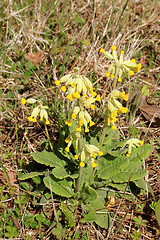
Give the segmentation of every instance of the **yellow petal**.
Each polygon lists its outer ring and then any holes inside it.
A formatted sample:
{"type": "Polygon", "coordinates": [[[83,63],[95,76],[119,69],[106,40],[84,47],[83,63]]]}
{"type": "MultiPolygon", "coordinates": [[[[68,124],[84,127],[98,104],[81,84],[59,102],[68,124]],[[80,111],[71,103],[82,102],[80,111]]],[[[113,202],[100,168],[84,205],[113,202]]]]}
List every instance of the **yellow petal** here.
{"type": "Polygon", "coordinates": [[[21,101],[21,102],[24,106],[27,101],[26,99],[22,98],[21,101]]]}

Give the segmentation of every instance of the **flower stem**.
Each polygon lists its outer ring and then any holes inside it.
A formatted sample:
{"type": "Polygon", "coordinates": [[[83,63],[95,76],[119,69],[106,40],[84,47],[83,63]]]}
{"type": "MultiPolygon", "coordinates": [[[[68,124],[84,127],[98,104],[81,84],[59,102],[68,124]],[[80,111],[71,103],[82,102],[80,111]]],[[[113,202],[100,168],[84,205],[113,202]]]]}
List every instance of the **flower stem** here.
{"type": "MultiPolygon", "coordinates": [[[[102,148],[106,133],[106,131],[108,127],[107,122],[108,124],[108,114],[107,112],[105,119],[104,126],[101,137],[100,142],[100,151],[102,151],[102,148]]],[[[93,176],[94,178],[96,171],[96,167],[93,172],[93,176]]],[[[98,156],[97,163],[98,164],[100,156],[98,156]]]]}
{"type": "Polygon", "coordinates": [[[45,129],[49,143],[51,149],[54,154],[54,150],[51,142],[50,139],[48,131],[46,124],[45,125],[45,129]]]}
{"type": "MultiPolygon", "coordinates": [[[[79,175],[77,180],[75,192],[79,192],[80,187],[80,183],[82,174],[82,167],[79,166],[79,175]]],[[[82,149],[83,143],[82,145],[83,141],[83,138],[82,133],[79,139],[79,152],[83,151],[82,150],[82,149]]],[[[81,162],[81,159],[80,160],[81,162]]]]}
{"type": "Polygon", "coordinates": [[[113,91],[116,87],[117,81],[117,67],[115,71],[115,76],[113,84],[113,91]]]}

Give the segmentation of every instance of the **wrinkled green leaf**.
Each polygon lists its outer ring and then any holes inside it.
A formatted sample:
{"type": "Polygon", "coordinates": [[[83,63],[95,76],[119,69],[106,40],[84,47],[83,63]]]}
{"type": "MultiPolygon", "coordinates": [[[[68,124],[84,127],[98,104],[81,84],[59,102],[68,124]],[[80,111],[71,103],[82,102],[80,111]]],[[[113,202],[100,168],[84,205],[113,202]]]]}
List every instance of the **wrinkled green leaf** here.
{"type": "Polygon", "coordinates": [[[85,218],[82,218],[80,222],[82,223],[89,222],[93,222],[95,219],[96,211],[94,210],[92,210],[87,213],[88,214],[83,213],[83,217],[85,218]]]}
{"type": "Polygon", "coordinates": [[[20,180],[24,180],[38,176],[42,175],[46,172],[32,172],[30,173],[22,174],[17,178],[20,180]]]}
{"type": "Polygon", "coordinates": [[[32,153],[33,159],[37,162],[43,164],[47,165],[45,166],[56,167],[62,167],[66,165],[65,161],[57,157],[54,153],[50,152],[48,152],[45,150],[41,152],[32,153]]]}
{"type": "Polygon", "coordinates": [[[138,180],[139,179],[143,179],[141,178],[145,177],[146,173],[146,170],[142,169],[132,168],[134,167],[130,167],[126,169],[121,171],[117,174],[113,176],[112,175],[112,180],[117,183],[129,182],[128,181],[130,178],[130,181],[138,180]]]}
{"type": "Polygon", "coordinates": [[[96,199],[97,198],[97,194],[95,190],[96,189],[94,189],[91,187],[87,185],[84,185],[81,191],[81,197],[83,201],[83,202],[87,203],[96,199]]]}
{"type": "Polygon", "coordinates": [[[123,156],[120,156],[118,157],[112,161],[107,161],[105,158],[104,161],[102,156],[101,161],[105,162],[107,167],[100,171],[98,175],[98,176],[103,179],[107,179],[111,178],[114,175],[118,173],[121,169],[123,169],[128,166],[129,162],[129,159],[127,157],[123,156]]]}
{"type": "Polygon", "coordinates": [[[111,218],[107,210],[108,209],[104,209],[97,211],[97,212],[95,216],[95,220],[96,224],[100,226],[102,228],[108,229],[110,226],[111,222],[111,218]]]}
{"type": "Polygon", "coordinates": [[[52,172],[55,177],[59,179],[63,179],[69,177],[73,179],[73,178],[77,178],[78,177],[78,173],[76,174],[74,174],[72,175],[67,172],[65,168],[57,167],[53,169],[52,172]]]}
{"type": "MultiPolygon", "coordinates": [[[[57,179],[53,176],[50,176],[50,184],[51,182],[52,191],[56,194],[64,197],[68,197],[68,198],[72,196],[73,196],[74,193],[71,186],[71,181],[67,181],[66,179],[61,180],[57,179]]],[[[43,180],[46,187],[50,189],[49,178],[49,177],[45,177],[43,180]]]]}

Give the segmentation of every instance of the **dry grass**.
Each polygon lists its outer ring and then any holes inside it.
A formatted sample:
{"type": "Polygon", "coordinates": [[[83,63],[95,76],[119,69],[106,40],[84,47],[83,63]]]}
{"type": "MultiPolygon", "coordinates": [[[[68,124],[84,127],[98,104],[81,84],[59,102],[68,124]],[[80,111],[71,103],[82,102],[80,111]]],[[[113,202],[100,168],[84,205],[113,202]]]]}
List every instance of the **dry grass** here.
{"type": "MultiPolygon", "coordinates": [[[[58,78],[63,74],[71,71],[76,66],[80,68],[80,72],[91,77],[95,83],[99,92],[104,96],[104,90],[107,94],[111,88],[111,81],[106,85],[105,73],[108,67],[106,59],[99,51],[101,47],[109,51],[111,45],[116,45],[118,50],[124,50],[127,58],[135,57],[144,65],[139,74],[132,79],[132,90],[139,88],[140,85],[147,84],[151,93],[149,101],[160,107],[160,89],[159,68],[160,38],[159,34],[160,4],[158,0],[150,1],[134,1],[114,0],[110,1],[100,0],[73,1],[29,0],[26,1],[10,0],[0,3],[1,14],[0,21],[1,44],[0,51],[0,75],[1,90],[0,106],[1,148],[0,152],[3,165],[7,173],[21,170],[23,166],[27,165],[31,158],[30,153],[37,150],[40,147],[39,142],[47,138],[43,126],[37,125],[29,124],[26,117],[26,109],[20,105],[20,97],[38,97],[42,95],[45,101],[51,102],[55,94],[55,88],[53,81],[58,78]],[[25,53],[36,53],[42,50],[43,56],[38,65],[33,69],[29,78],[23,75],[27,71],[25,53]],[[82,44],[84,40],[86,44],[82,44]]],[[[159,228],[154,213],[149,206],[154,199],[149,192],[145,196],[140,196],[131,203],[124,199],[120,202],[117,200],[114,206],[109,210],[121,216],[121,220],[115,219],[111,231],[103,230],[94,225],[86,226],[80,226],[81,231],[87,230],[91,239],[130,239],[135,227],[133,217],[139,215],[137,206],[144,204],[144,210],[140,215],[148,221],[147,227],[139,226],[141,233],[141,239],[159,239],[159,228]]],[[[150,158],[145,161],[144,166],[148,171],[146,179],[151,185],[157,201],[160,195],[159,155],[160,144],[160,126],[155,127],[143,118],[142,116],[136,115],[131,125],[136,124],[141,136],[145,137],[145,141],[152,143],[155,149],[150,158]]],[[[58,124],[57,119],[53,116],[49,130],[53,141],[57,138],[58,130],[58,124]]],[[[129,124],[124,123],[121,127],[121,133],[129,135],[129,124]]],[[[118,85],[119,89],[128,89],[128,83],[125,79],[123,83],[118,85]]],[[[23,229],[18,239],[22,239],[23,236],[27,237],[27,232],[23,229]]],[[[16,182],[16,188],[15,197],[19,193],[18,182],[16,182]]],[[[31,232],[32,239],[37,239],[34,235],[34,231],[31,232]]],[[[0,189],[4,183],[1,179],[0,189]]],[[[45,239],[54,239],[49,237],[45,239]]]]}

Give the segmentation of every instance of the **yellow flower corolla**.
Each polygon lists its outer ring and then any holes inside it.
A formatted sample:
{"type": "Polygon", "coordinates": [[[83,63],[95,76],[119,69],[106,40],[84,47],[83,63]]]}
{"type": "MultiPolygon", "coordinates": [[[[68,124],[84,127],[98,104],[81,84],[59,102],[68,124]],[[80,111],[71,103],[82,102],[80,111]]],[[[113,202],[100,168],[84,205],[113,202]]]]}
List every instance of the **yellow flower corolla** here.
{"type": "Polygon", "coordinates": [[[127,144],[128,146],[128,153],[126,155],[128,158],[130,156],[132,148],[140,147],[140,146],[144,144],[144,141],[138,140],[140,139],[133,138],[128,140],[127,140],[123,147],[124,148],[127,144]]]}
{"type": "Polygon", "coordinates": [[[67,120],[65,123],[66,125],[71,126],[72,126],[72,124],[71,120],[67,120]]]}
{"type": "Polygon", "coordinates": [[[44,121],[42,120],[45,119],[45,123],[47,124],[51,124],[50,123],[48,119],[48,114],[46,110],[47,108],[48,110],[48,106],[43,106],[40,101],[37,100],[33,98],[30,98],[26,100],[22,98],[21,101],[22,104],[27,104],[25,103],[33,104],[37,102],[38,106],[34,108],[32,112],[31,111],[31,116],[28,117],[28,120],[32,122],[36,122],[37,120],[38,115],[40,117],[40,121],[44,121]]]}
{"type": "Polygon", "coordinates": [[[84,167],[85,165],[85,164],[82,160],[80,163],[80,167],[84,167]]]}
{"type": "Polygon", "coordinates": [[[109,75],[110,77],[110,73],[106,72],[105,75],[108,79],[109,75]]]}
{"type": "Polygon", "coordinates": [[[66,147],[65,149],[68,153],[69,151],[69,147],[66,147]]]}
{"type": "Polygon", "coordinates": [[[116,47],[114,44],[111,48],[112,52],[112,54],[107,51],[103,50],[100,50],[101,54],[102,53],[108,58],[114,61],[114,63],[113,63],[109,66],[108,71],[105,75],[107,77],[109,77],[109,73],[111,73],[111,78],[113,78],[113,74],[114,75],[116,74],[119,80],[119,82],[121,82],[121,78],[124,71],[127,71],[130,76],[132,76],[134,74],[134,70],[135,72],[139,72],[141,68],[141,64],[136,64],[136,63],[135,59],[129,60],[125,60],[123,59],[124,51],[122,51],[121,50],[119,60],[117,54],[116,47]]]}
{"type": "Polygon", "coordinates": [[[94,168],[98,165],[94,162],[92,162],[91,165],[92,168],[94,168]]]}
{"type": "Polygon", "coordinates": [[[22,98],[21,101],[22,104],[25,105],[27,101],[26,99],[22,98]]]}

